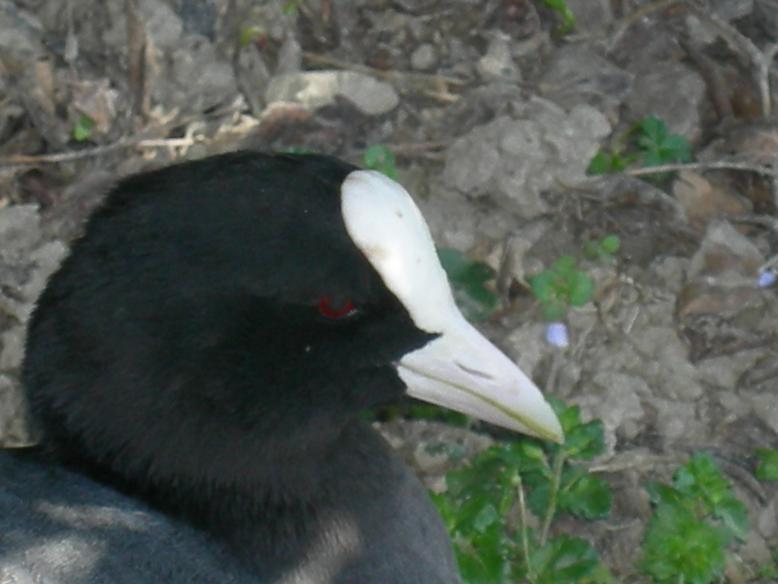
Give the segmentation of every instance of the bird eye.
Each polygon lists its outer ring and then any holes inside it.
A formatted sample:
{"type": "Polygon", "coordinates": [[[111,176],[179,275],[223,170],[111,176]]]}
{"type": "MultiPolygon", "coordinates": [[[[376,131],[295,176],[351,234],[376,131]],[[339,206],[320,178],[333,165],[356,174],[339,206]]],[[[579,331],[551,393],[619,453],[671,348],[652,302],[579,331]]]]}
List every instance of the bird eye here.
{"type": "Polygon", "coordinates": [[[326,318],[336,320],[354,316],[358,311],[351,301],[352,300],[338,301],[334,301],[330,296],[325,296],[318,301],[318,309],[320,314],[326,318]]]}

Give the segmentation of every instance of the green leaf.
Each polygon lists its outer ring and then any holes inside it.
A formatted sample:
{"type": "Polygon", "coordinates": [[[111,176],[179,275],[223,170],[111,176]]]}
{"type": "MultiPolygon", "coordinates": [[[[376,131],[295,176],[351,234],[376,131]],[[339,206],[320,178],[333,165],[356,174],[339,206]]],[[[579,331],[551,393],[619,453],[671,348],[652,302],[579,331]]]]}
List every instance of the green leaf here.
{"type": "Polygon", "coordinates": [[[517,486],[516,475],[521,474],[522,481],[525,485],[531,485],[535,472],[550,477],[551,471],[545,451],[538,441],[528,438],[521,438],[506,444],[499,445],[495,451],[498,458],[508,467],[516,470],[516,474],[510,478],[514,481],[513,486],[517,486]]]}
{"type": "Polygon", "coordinates": [[[525,498],[527,506],[536,517],[543,517],[545,514],[550,502],[551,488],[551,480],[545,479],[530,489],[525,498]]]}
{"type": "Polygon", "coordinates": [[[687,464],[678,469],[674,477],[674,486],[680,492],[700,499],[706,503],[709,512],[713,510],[721,501],[732,497],[729,483],[722,475],[712,457],[705,453],[695,453],[687,464]]]}
{"type": "Polygon", "coordinates": [[[456,505],[453,499],[444,493],[440,493],[428,492],[431,498],[449,533],[453,533],[457,522],[458,507],[456,505]]]}
{"type": "Polygon", "coordinates": [[[565,0],[543,0],[545,5],[558,13],[562,19],[562,25],[554,32],[559,36],[566,34],[575,28],[576,22],[575,16],[568,6],[565,0]]]}
{"type": "Polygon", "coordinates": [[[282,13],[287,16],[295,16],[299,9],[299,4],[301,0],[287,0],[282,7],[282,13]]]}
{"type": "Polygon", "coordinates": [[[551,539],[541,548],[536,548],[530,552],[531,564],[537,575],[536,583],[543,584],[576,583],[593,574],[599,564],[599,560],[596,553],[589,543],[582,539],[561,535],[551,539]]]}
{"type": "Polygon", "coordinates": [[[778,481],[778,450],[770,448],[761,448],[756,450],[756,454],[759,460],[755,475],[759,480],[768,481],[778,481]]]}
{"type": "Polygon", "coordinates": [[[245,47],[254,42],[266,36],[267,32],[264,28],[258,25],[249,25],[243,27],[240,32],[239,39],[240,47],[245,47]]]}
{"type": "Polygon", "coordinates": [[[586,473],[570,485],[563,484],[558,499],[560,511],[566,511],[576,516],[591,520],[604,518],[609,515],[613,498],[610,486],[605,480],[597,476],[586,473]]]}
{"type": "Polygon", "coordinates": [[[588,175],[601,175],[622,172],[634,159],[634,155],[625,156],[617,152],[610,153],[603,151],[599,151],[590,162],[586,171],[588,175]]]}
{"type": "Polygon", "coordinates": [[[579,422],[564,431],[566,438],[562,448],[568,458],[583,460],[589,460],[600,454],[604,451],[604,428],[601,420],[594,420],[584,424],[579,422]]]}
{"type": "Polygon", "coordinates": [[[661,143],[661,150],[665,159],[670,162],[686,162],[691,160],[691,148],[685,137],[675,134],[671,134],[661,143]]]}
{"type": "Polygon", "coordinates": [[[446,272],[450,280],[458,280],[466,273],[469,266],[472,262],[470,258],[460,251],[455,249],[447,248],[437,248],[437,254],[443,268],[446,272]]]}
{"type": "Polygon", "coordinates": [[[610,254],[615,254],[619,250],[621,245],[619,235],[612,234],[603,238],[600,243],[600,247],[603,252],[610,254]]]}
{"type": "Polygon", "coordinates": [[[580,412],[580,407],[576,405],[568,406],[562,401],[552,396],[550,396],[548,400],[558,417],[563,430],[566,435],[573,431],[577,427],[581,425],[580,412]]]}
{"type": "Polygon", "coordinates": [[[522,470],[526,470],[531,466],[538,464],[548,466],[543,448],[536,442],[524,439],[517,442],[515,447],[511,450],[518,451],[521,455],[523,461],[527,461],[522,463],[522,470]]]}
{"type": "Polygon", "coordinates": [[[90,139],[95,126],[95,123],[93,119],[85,114],[81,114],[78,119],[73,129],[73,138],[78,142],[86,141],[90,139]]]}
{"type": "Polygon", "coordinates": [[[671,486],[662,483],[651,481],[645,487],[649,495],[651,501],[655,506],[664,505],[670,506],[675,505],[680,507],[685,506],[692,508],[692,500],[687,496],[671,486]]]}
{"type": "Polygon", "coordinates": [[[714,510],[714,515],[720,519],[727,531],[742,541],[745,541],[750,527],[747,508],[743,502],[733,497],[725,500],[719,503],[714,510]]]}
{"type": "Polygon", "coordinates": [[[564,317],[566,310],[565,304],[557,300],[552,300],[541,304],[541,310],[544,320],[551,322],[559,321],[564,317]]]}
{"type": "Polygon", "coordinates": [[[599,151],[591,160],[587,168],[586,173],[590,175],[603,175],[613,172],[613,159],[607,152],[599,151]]]}
{"type": "Polygon", "coordinates": [[[649,115],[642,119],[639,124],[641,134],[638,139],[638,143],[645,148],[652,148],[659,144],[664,140],[668,133],[667,127],[664,121],[654,116],[649,115]]]}
{"type": "Polygon", "coordinates": [[[458,250],[443,248],[437,250],[438,256],[454,290],[454,295],[461,310],[469,320],[482,320],[489,317],[498,306],[499,300],[496,293],[484,285],[495,278],[495,271],[485,263],[472,260],[458,250]]]}
{"type": "Polygon", "coordinates": [[[529,278],[529,282],[531,290],[535,298],[541,302],[549,302],[556,298],[556,283],[557,275],[553,272],[549,270],[545,270],[538,274],[529,278]]]}
{"type": "Polygon", "coordinates": [[[492,504],[486,504],[481,509],[474,519],[473,525],[477,532],[484,532],[489,527],[499,520],[500,516],[495,508],[492,504]]]}
{"type": "Polygon", "coordinates": [[[578,271],[572,274],[571,287],[569,301],[572,306],[583,306],[591,300],[594,292],[594,282],[592,278],[583,272],[578,271]]]}
{"type": "Polygon", "coordinates": [[[646,150],[643,156],[642,165],[645,167],[659,166],[665,163],[664,159],[658,150],[652,150],[646,150]]]}
{"type": "Polygon", "coordinates": [[[395,156],[391,150],[386,146],[382,144],[376,144],[367,148],[363,156],[363,162],[366,168],[378,171],[393,179],[397,179],[397,172],[395,156]]]}
{"type": "Polygon", "coordinates": [[[507,582],[505,575],[509,569],[509,555],[506,550],[510,544],[500,524],[495,524],[481,533],[474,532],[470,537],[458,537],[454,539],[455,550],[458,564],[464,581],[473,584],[502,584],[507,582]]]}
{"type": "Polygon", "coordinates": [[[470,320],[483,320],[489,317],[497,307],[499,302],[497,295],[495,293],[481,285],[472,283],[460,285],[455,297],[460,301],[460,307],[470,320]]]}
{"type": "Polygon", "coordinates": [[[691,146],[683,136],[669,133],[666,124],[661,120],[652,116],[648,116],[639,123],[638,128],[640,133],[637,139],[637,144],[643,152],[643,166],[648,167],[677,162],[685,162],[691,160],[691,146]]]}
{"type": "Polygon", "coordinates": [[[669,584],[679,582],[691,584],[708,584],[722,575],[725,564],[725,548],[727,537],[723,530],[698,519],[691,510],[673,505],[660,505],[650,520],[646,530],[643,548],[644,556],[639,567],[657,582],[669,584]]]}
{"type": "Polygon", "coordinates": [[[591,260],[595,260],[599,258],[601,253],[601,248],[597,241],[588,240],[583,243],[582,250],[585,257],[591,260]]]}

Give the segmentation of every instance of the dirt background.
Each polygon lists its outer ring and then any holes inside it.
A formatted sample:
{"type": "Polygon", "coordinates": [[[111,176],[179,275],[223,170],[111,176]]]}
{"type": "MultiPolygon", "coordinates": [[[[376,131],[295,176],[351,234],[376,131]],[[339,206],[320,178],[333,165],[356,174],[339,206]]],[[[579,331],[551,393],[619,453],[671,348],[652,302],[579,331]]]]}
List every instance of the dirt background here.
{"type": "MultiPolygon", "coordinates": [[[[359,163],[367,146],[385,143],[397,156],[400,181],[417,197],[439,245],[459,249],[497,269],[501,310],[480,326],[548,392],[581,406],[586,417],[604,420],[608,452],[593,467],[609,479],[616,495],[611,518],[595,523],[559,522],[559,528],[590,539],[622,582],[642,581],[634,567],[650,505],[643,486],[647,480],[664,479],[695,450],[711,452],[749,506],[752,528],[748,541],[736,549],[727,571],[728,582],[756,581],[756,567],[769,562],[778,541],[778,488],[753,478],[755,448],[778,446],[778,407],[776,403],[778,307],[774,288],[757,285],[758,274],[772,266],[778,247],[778,68],[774,60],[778,38],[778,2],[773,0],[689,2],[610,0],[567,0],[578,25],[562,36],[559,17],[537,0],[299,0],[295,2],[234,0],[0,0],[0,445],[19,446],[32,441],[18,386],[26,320],[48,274],[58,265],[86,215],[119,175],[247,146],[264,150],[300,148],[334,154],[359,163]],[[615,264],[584,264],[597,281],[596,301],[567,315],[571,345],[563,350],[544,342],[544,324],[526,280],[563,253],[578,253],[584,240],[617,233],[623,244],[615,264]],[[653,182],[635,164],[622,173],[596,178],[585,175],[590,160],[600,148],[620,148],[634,123],[648,114],[658,116],[693,146],[696,164],[653,182]]],[[[451,461],[431,454],[441,442],[456,441],[475,451],[489,438],[423,421],[386,424],[385,433],[435,487],[451,461]]]]}

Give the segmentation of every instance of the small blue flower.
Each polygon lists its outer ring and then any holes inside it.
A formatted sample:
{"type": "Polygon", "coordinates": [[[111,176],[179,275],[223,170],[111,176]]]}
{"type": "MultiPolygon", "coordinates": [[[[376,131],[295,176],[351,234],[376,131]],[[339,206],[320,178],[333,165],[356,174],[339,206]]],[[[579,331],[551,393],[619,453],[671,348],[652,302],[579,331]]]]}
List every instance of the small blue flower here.
{"type": "Polygon", "coordinates": [[[770,270],[763,270],[758,274],[756,285],[760,288],[768,288],[775,284],[777,278],[776,273],[770,270]]]}
{"type": "Polygon", "coordinates": [[[545,337],[547,342],[553,346],[561,348],[565,348],[569,346],[569,339],[567,326],[561,322],[552,322],[547,325],[545,337]]]}

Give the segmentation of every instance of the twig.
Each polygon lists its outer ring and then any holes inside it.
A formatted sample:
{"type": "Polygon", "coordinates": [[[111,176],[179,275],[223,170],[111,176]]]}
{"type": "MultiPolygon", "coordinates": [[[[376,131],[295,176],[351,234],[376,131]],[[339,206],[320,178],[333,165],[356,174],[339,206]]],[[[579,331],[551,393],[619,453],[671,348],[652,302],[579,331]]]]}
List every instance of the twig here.
{"type": "Polygon", "coordinates": [[[557,502],[557,498],[561,482],[561,476],[564,466],[565,456],[560,449],[557,453],[554,462],[552,484],[550,490],[549,501],[544,518],[541,530],[540,541],[540,547],[545,546],[547,539],[550,526],[556,512],[557,502]]]}
{"type": "Polygon", "coordinates": [[[767,45],[761,54],[756,64],[757,71],[756,72],[757,82],[760,89],[760,97],[762,101],[763,115],[766,117],[770,116],[772,112],[771,106],[770,87],[770,71],[772,63],[778,53],[778,42],[767,45]]]}
{"type": "Polygon", "coordinates": [[[517,474],[516,481],[517,485],[519,514],[519,518],[521,525],[521,532],[523,553],[526,567],[528,581],[534,582],[534,573],[532,569],[531,559],[529,551],[527,518],[526,507],[523,486],[520,474],[517,474]]]}
{"type": "Polygon", "coordinates": [[[133,145],[137,140],[130,138],[124,138],[112,143],[100,146],[72,151],[35,155],[18,154],[0,158],[0,167],[15,166],[25,166],[52,163],[59,163],[97,156],[118,150],[133,145]]]}
{"type": "Polygon", "coordinates": [[[199,139],[189,137],[191,138],[172,138],[150,139],[146,139],[138,141],[135,146],[139,148],[146,148],[150,149],[155,148],[160,148],[187,147],[203,141],[199,139]]]}
{"type": "Polygon", "coordinates": [[[593,473],[618,473],[630,470],[634,470],[643,471],[652,469],[659,465],[667,465],[678,464],[685,459],[685,455],[677,454],[672,455],[650,455],[632,460],[612,462],[589,466],[588,472],[593,473]]]}
{"type": "Polygon", "coordinates": [[[746,215],[729,216],[729,221],[737,223],[754,224],[769,229],[778,233],[778,219],[771,216],[765,215],[746,214],[746,215]]]}
{"type": "Polygon", "coordinates": [[[125,6],[128,60],[127,79],[133,115],[147,117],[149,108],[146,84],[146,32],[144,24],[139,14],[140,12],[137,0],[125,0],[125,6]]]}
{"type": "MultiPolygon", "coordinates": [[[[41,164],[53,164],[73,161],[98,156],[125,148],[133,147],[148,148],[163,148],[189,146],[200,140],[192,138],[149,138],[154,133],[162,133],[186,124],[197,119],[202,119],[202,116],[193,115],[182,119],[176,119],[155,128],[148,128],[139,132],[138,134],[120,139],[112,143],[78,150],[35,155],[16,154],[0,158],[0,169],[5,170],[17,167],[35,166],[41,164]]],[[[231,114],[239,111],[234,104],[208,114],[209,118],[231,114]]]]}
{"type": "Polygon", "coordinates": [[[124,148],[134,147],[151,149],[190,146],[200,141],[192,138],[146,139],[136,137],[122,139],[110,144],[68,152],[34,155],[25,155],[21,154],[0,158],[0,167],[15,166],[25,166],[68,162],[81,159],[98,156],[124,148]]]}
{"type": "Polygon", "coordinates": [[[688,170],[737,170],[753,172],[770,177],[774,177],[778,176],[778,169],[773,169],[765,166],[747,163],[724,161],[715,161],[713,162],[702,162],[688,163],[668,164],[624,170],[624,173],[630,176],[640,176],[660,173],[681,171],[688,170]]]}

